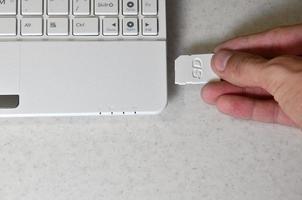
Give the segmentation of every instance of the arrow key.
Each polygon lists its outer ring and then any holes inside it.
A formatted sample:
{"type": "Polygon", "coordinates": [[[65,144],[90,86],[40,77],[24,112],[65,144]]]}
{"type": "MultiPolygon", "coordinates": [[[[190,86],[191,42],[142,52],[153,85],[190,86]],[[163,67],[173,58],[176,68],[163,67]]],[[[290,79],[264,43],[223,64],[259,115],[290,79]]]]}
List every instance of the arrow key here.
{"type": "Polygon", "coordinates": [[[158,34],[158,19],[156,18],[144,18],[142,21],[142,29],[143,29],[142,31],[144,36],[157,36],[158,34]]]}
{"type": "Polygon", "coordinates": [[[106,36],[118,36],[119,34],[119,23],[118,18],[104,18],[103,21],[103,35],[106,36]]]}

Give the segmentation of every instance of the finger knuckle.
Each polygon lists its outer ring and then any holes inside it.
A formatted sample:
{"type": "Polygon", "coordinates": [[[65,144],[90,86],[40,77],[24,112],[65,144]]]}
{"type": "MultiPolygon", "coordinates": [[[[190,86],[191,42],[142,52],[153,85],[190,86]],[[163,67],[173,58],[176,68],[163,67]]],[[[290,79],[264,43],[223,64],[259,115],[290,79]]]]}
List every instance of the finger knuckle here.
{"type": "Polygon", "coordinates": [[[265,77],[263,80],[263,84],[264,89],[275,95],[279,89],[283,86],[285,81],[283,77],[285,73],[284,74],[284,69],[282,66],[278,65],[271,65],[263,70],[265,77]]]}
{"type": "Polygon", "coordinates": [[[265,35],[266,39],[271,41],[271,45],[272,51],[282,50],[283,46],[281,41],[283,41],[282,38],[286,35],[286,31],[285,27],[277,27],[279,28],[275,28],[270,31],[268,31],[265,35]],[[275,39],[272,39],[273,38],[275,39]]]}
{"type": "Polygon", "coordinates": [[[292,56],[286,55],[282,55],[284,56],[280,56],[272,59],[266,64],[269,66],[273,65],[277,65],[281,66],[286,67],[286,64],[287,66],[289,62],[290,64],[293,60],[292,56]]]}
{"type": "Polygon", "coordinates": [[[229,62],[230,66],[233,66],[230,69],[230,74],[235,75],[233,76],[241,77],[243,75],[245,66],[249,64],[250,62],[251,64],[251,58],[247,56],[242,56],[244,55],[240,56],[240,59],[236,58],[234,57],[236,56],[231,57],[229,62]]]}
{"type": "Polygon", "coordinates": [[[267,63],[265,67],[263,69],[263,73],[265,77],[263,80],[263,84],[264,88],[265,89],[271,92],[274,96],[278,96],[281,92],[279,91],[283,91],[287,88],[286,87],[293,77],[296,76],[295,72],[286,64],[291,58],[287,56],[282,56],[273,59],[267,63]]]}
{"type": "Polygon", "coordinates": [[[296,80],[295,81],[291,81],[291,82],[287,84],[287,86],[285,90],[280,91],[279,95],[275,98],[276,100],[280,105],[283,109],[293,116],[296,116],[296,119],[298,119],[297,116],[300,116],[300,119],[302,119],[300,113],[301,115],[302,110],[301,101],[302,100],[301,89],[297,88],[297,84],[299,84],[299,82],[295,82],[296,80]],[[299,115],[295,115],[295,113],[297,114],[299,115]]]}
{"type": "Polygon", "coordinates": [[[277,27],[267,32],[267,34],[273,37],[274,38],[278,38],[280,36],[284,35],[284,33],[285,27],[277,27]]]}
{"type": "Polygon", "coordinates": [[[273,76],[271,77],[277,77],[275,76],[280,77],[281,75],[283,76],[288,73],[289,70],[284,66],[285,65],[275,63],[271,64],[269,64],[271,63],[267,64],[263,71],[264,71],[267,76],[269,77],[273,76]]]}

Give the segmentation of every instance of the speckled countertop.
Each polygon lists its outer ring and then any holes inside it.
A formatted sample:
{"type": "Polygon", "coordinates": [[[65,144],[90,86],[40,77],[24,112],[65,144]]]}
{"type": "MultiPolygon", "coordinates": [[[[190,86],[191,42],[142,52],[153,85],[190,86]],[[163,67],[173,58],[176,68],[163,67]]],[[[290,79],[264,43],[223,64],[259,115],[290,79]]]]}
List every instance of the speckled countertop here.
{"type": "Polygon", "coordinates": [[[237,35],[246,34],[270,28],[275,26],[302,22],[302,0],[167,0],[168,7],[169,53],[169,106],[160,116],[102,118],[47,118],[25,119],[0,119],[0,200],[7,200],[170,200],[256,200],[302,200],[302,132],[286,127],[236,120],[232,119],[217,112],[216,109],[205,104],[199,98],[200,87],[173,87],[173,59],[181,54],[210,52],[215,45],[224,40],[237,35]]]}

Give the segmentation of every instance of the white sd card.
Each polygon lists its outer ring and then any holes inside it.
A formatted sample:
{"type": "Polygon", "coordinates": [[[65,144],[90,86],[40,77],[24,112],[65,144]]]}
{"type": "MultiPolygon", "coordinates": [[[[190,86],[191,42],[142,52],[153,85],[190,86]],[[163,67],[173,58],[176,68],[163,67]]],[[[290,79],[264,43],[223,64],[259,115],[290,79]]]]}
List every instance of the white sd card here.
{"type": "Polygon", "coordinates": [[[220,79],[213,71],[211,67],[211,60],[214,54],[204,54],[200,55],[182,56],[181,56],[176,59],[175,64],[175,84],[179,85],[198,84],[205,84],[209,82],[215,81],[219,81],[220,79]]]}

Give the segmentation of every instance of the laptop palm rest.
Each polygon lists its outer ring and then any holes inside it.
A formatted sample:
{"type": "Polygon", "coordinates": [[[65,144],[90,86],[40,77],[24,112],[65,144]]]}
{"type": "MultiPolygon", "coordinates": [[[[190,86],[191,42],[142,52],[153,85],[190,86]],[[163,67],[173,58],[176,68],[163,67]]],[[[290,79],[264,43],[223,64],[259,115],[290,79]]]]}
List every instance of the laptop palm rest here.
{"type": "Polygon", "coordinates": [[[0,65],[1,69],[0,76],[0,116],[31,116],[86,115],[103,115],[115,113],[155,114],[161,111],[165,106],[167,101],[166,54],[165,41],[150,41],[131,42],[127,41],[85,42],[67,42],[45,41],[41,42],[29,41],[0,44],[0,65]],[[12,102],[10,106],[5,102],[1,108],[1,94],[3,100],[12,102]]]}
{"type": "Polygon", "coordinates": [[[16,108],[19,104],[19,96],[20,68],[19,61],[20,63],[19,45],[16,43],[1,42],[0,47],[0,109],[5,109],[16,108]]]}

